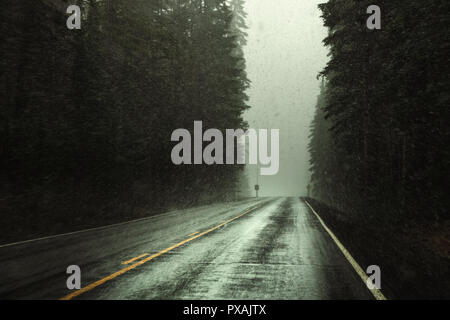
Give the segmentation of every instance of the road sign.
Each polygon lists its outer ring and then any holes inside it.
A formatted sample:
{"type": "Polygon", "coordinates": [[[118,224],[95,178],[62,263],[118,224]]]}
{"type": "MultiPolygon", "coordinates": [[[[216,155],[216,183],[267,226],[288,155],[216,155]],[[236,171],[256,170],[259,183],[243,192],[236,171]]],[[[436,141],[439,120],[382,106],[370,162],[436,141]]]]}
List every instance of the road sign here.
{"type": "Polygon", "coordinates": [[[255,191],[258,191],[259,190],[259,186],[257,183],[254,188],[255,188],[255,191]]]}

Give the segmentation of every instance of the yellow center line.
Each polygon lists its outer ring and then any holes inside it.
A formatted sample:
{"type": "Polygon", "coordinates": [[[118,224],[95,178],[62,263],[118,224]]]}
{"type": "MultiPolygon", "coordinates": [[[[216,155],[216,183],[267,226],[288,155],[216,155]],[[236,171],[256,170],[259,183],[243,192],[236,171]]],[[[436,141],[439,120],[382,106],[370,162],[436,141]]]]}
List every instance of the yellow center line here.
{"type": "Polygon", "coordinates": [[[205,231],[171,246],[138,262],[125,268],[118,271],[104,278],[92,283],[61,298],[58,300],[69,300],[76,297],[101,285],[106,282],[115,278],[139,266],[178,247],[200,237],[218,229],[224,225],[233,221],[249,213],[263,205],[257,205],[247,210],[243,213],[220,224],[205,231]]]}
{"type": "Polygon", "coordinates": [[[188,235],[188,236],[192,236],[200,232],[197,231],[195,232],[194,232],[188,235]]]}
{"type": "Polygon", "coordinates": [[[145,254],[142,254],[136,257],[126,261],[122,262],[122,264],[128,264],[132,262],[134,262],[134,261],[149,255],[148,253],[143,253],[145,254]]]}

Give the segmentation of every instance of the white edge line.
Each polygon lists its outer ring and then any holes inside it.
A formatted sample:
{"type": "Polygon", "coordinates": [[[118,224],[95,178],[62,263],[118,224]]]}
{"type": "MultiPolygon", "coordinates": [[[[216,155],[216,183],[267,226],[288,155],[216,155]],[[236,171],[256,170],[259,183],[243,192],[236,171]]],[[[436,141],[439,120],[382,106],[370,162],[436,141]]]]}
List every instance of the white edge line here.
{"type": "Polygon", "coordinates": [[[368,277],[367,275],[356,261],[351,255],[348,251],[334,234],[326,225],[318,214],[308,202],[305,199],[304,201],[308,206],[317,218],[321,224],[334,241],[345,257],[360,277],[364,283],[367,288],[377,300],[388,300],[379,289],[375,288],[371,289],[367,287],[367,281],[368,277]]]}
{"type": "MultiPolygon", "coordinates": [[[[38,241],[47,240],[59,237],[66,236],[83,233],[96,230],[100,230],[118,226],[124,225],[141,221],[148,220],[160,217],[171,214],[178,211],[186,211],[195,210],[197,208],[187,208],[185,209],[180,209],[174,210],[151,216],[137,219],[109,225],[92,228],[74,231],[72,232],[59,234],[43,237],[32,239],[11,243],[0,245],[0,248],[2,248],[34,242],[38,241]]],[[[204,207],[206,207],[209,205],[198,206],[197,209],[204,207]]],[[[260,202],[261,198],[258,201],[260,202]]],[[[240,202],[242,201],[237,201],[240,202]]]]}

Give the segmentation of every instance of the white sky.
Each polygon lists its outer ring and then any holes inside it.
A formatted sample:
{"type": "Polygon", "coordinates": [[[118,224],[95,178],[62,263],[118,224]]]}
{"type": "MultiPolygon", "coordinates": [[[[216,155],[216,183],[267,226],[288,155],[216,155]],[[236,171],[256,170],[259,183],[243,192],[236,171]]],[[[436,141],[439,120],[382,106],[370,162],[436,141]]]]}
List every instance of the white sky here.
{"type": "MultiPolygon", "coordinates": [[[[248,122],[251,128],[280,129],[280,170],[276,176],[260,176],[260,196],[291,195],[297,196],[306,194],[306,186],[310,180],[309,167],[309,155],[307,151],[309,128],[313,115],[320,82],[315,78],[327,63],[327,50],[322,43],[328,31],[323,27],[320,10],[316,6],[324,0],[247,0],[246,6],[248,31],[248,43],[244,50],[247,63],[248,78],[252,81],[248,94],[250,98],[249,104],[252,108],[243,115],[248,122]]],[[[247,170],[251,189],[255,183],[256,168],[250,165],[247,170]]]]}

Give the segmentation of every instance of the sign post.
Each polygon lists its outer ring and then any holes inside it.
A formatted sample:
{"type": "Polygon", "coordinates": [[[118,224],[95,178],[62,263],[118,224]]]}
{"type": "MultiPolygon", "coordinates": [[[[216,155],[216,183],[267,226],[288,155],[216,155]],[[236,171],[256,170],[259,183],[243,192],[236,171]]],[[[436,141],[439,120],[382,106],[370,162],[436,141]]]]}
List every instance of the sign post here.
{"type": "Polygon", "coordinates": [[[256,198],[258,198],[259,184],[256,184],[254,188],[255,188],[256,194],[256,198]]]}

